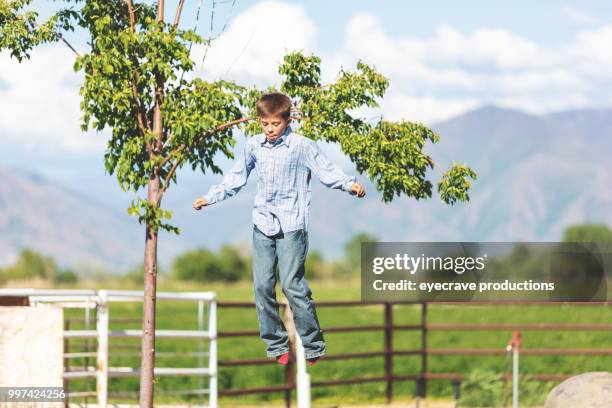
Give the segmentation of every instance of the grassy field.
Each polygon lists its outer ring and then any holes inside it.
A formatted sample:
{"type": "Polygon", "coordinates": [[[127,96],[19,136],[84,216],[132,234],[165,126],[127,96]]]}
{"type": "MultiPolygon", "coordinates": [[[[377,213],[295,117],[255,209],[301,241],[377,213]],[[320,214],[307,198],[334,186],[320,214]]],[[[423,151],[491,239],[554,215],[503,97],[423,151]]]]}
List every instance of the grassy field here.
{"type": "MultiPolygon", "coordinates": [[[[431,305],[428,314],[430,323],[609,323],[612,319],[612,308],[603,306],[461,306],[431,305]]],[[[509,371],[511,362],[502,356],[429,356],[429,372],[456,372],[472,378],[463,385],[464,403],[481,403],[492,407],[501,401],[501,384],[492,380],[495,376],[509,371]]],[[[612,356],[521,356],[521,373],[574,374],[589,371],[603,371],[612,367],[612,356]]],[[[579,332],[548,331],[543,332],[525,331],[523,335],[523,348],[545,347],[612,348],[612,333],[603,331],[579,332]]],[[[332,406],[339,403],[380,403],[384,401],[385,383],[363,384],[312,388],[314,406],[332,406]]],[[[511,332],[441,331],[428,333],[429,348],[504,348],[510,338],[511,332]]],[[[313,381],[383,375],[383,357],[337,361],[324,361],[309,369],[313,381]]],[[[276,365],[220,368],[219,388],[257,387],[284,383],[284,370],[276,365]]],[[[383,323],[382,305],[381,306],[318,308],[321,327],[376,324],[383,323]]],[[[328,355],[351,352],[382,351],[384,341],[382,331],[356,333],[331,333],[326,335],[328,355]]],[[[158,301],[157,329],[197,329],[197,307],[195,303],[158,301]]],[[[215,290],[220,301],[253,301],[250,283],[230,285],[200,285],[161,281],[158,290],[215,290]]],[[[220,338],[219,343],[219,360],[266,357],[264,343],[258,338],[220,338]]],[[[359,282],[311,282],[314,300],[360,300],[359,282]]],[[[218,330],[258,330],[257,316],[254,309],[221,309],[218,314],[218,330]]],[[[158,380],[156,387],[156,402],[178,401],[166,392],[200,387],[199,379],[184,377],[163,377],[158,380]]],[[[527,381],[522,386],[522,404],[542,404],[548,392],[556,384],[527,381]]],[[[223,406],[238,404],[279,404],[284,395],[277,393],[220,399],[223,406]]],[[[181,351],[196,351],[199,345],[192,340],[157,339],[156,352],[181,351]]],[[[394,310],[395,324],[417,324],[420,319],[420,308],[416,306],[396,306],[394,310]]],[[[394,374],[416,374],[420,368],[420,356],[394,357],[394,374]]],[[[420,347],[420,331],[395,332],[394,349],[414,349],[420,347]]],[[[112,304],[110,311],[111,319],[141,316],[141,303],[112,304]]],[[[429,395],[442,398],[452,398],[451,382],[441,380],[428,382],[429,395]]],[[[196,357],[157,357],[156,366],[196,366],[196,357]]],[[[394,393],[396,401],[410,400],[414,394],[414,382],[395,382],[394,393]]],[[[110,380],[110,390],[135,391],[138,387],[138,379],[120,378],[110,380]]],[[[140,366],[139,358],[115,355],[111,352],[110,366],[140,366]]],[[[111,345],[132,345],[138,351],[139,339],[112,339],[111,345]]],[[[106,282],[102,288],[129,289],[124,282],[106,282]]],[[[74,390],[94,385],[75,381],[71,386],[74,390]]],[[[140,328],[136,325],[110,325],[117,328],[140,328]]],[[[75,360],[71,364],[83,364],[75,360]]]]}

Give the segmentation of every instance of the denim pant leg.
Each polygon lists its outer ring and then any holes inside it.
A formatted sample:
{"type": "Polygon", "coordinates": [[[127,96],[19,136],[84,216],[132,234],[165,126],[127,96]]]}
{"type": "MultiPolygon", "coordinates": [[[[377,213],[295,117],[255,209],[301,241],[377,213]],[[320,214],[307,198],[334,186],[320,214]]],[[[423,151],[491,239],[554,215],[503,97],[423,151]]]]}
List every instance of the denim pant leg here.
{"type": "Polygon", "coordinates": [[[297,332],[302,340],[306,358],[314,358],[325,354],[325,343],[316,312],[314,303],[311,298],[312,293],[304,277],[305,267],[305,260],[308,249],[308,241],[307,232],[303,230],[297,230],[285,234],[276,241],[281,283],[282,289],[289,302],[297,332]]]}
{"type": "Polygon", "coordinates": [[[260,336],[267,346],[266,353],[268,357],[274,357],[289,352],[288,336],[284,325],[279,315],[279,308],[275,293],[276,277],[275,273],[277,262],[275,239],[268,237],[255,227],[253,233],[253,273],[254,295],[259,322],[260,336]]]}

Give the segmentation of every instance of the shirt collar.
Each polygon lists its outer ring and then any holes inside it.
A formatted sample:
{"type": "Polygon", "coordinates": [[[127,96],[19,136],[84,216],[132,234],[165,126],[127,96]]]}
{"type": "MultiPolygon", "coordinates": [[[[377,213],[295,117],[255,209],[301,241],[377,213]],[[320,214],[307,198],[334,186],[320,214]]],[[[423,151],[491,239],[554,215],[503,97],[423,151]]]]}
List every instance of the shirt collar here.
{"type": "MultiPolygon", "coordinates": [[[[278,141],[274,143],[284,143],[288,148],[290,144],[290,136],[292,132],[291,126],[287,126],[287,127],[283,133],[280,138],[281,142],[278,141]]],[[[259,135],[258,141],[262,146],[268,142],[264,133],[263,133],[259,135]]]]}

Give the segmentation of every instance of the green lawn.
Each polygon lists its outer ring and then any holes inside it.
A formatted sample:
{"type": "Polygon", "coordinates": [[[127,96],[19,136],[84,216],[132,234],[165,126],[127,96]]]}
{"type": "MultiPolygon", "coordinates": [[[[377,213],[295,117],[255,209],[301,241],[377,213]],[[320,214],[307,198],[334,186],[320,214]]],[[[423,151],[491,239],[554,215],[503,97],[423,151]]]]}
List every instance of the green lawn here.
{"type": "MultiPolygon", "coordinates": [[[[610,323],[612,319],[612,308],[604,306],[453,306],[432,304],[429,308],[429,323],[569,323],[610,323]]],[[[522,356],[520,368],[523,374],[574,374],[589,371],[600,371],[612,368],[612,356],[522,356]]],[[[577,332],[549,331],[542,332],[524,331],[523,336],[523,348],[563,348],[612,348],[612,333],[603,331],[577,332]]],[[[510,361],[501,356],[429,356],[429,372],[451,372],[485,376],[509,372],[510,361]]],[[[455,331],[431,331],[428,336],[429,348],[504,348],[510,338],[511,332],[455,331]]],[[[284,370],[277,365],[261,366],[221,367],[219,374],[220,389],[264,386],[284,383],[284,370]]],[[[324,361],[309,369],[313,381],[383,375],[383,357],[337,361],[324,361]]],[[[318,403],[384,401],[385,383],[367,383],[354,385],[312,388],[313,402],[318,403]]],[[[319,307],[318,312],[322,327],[376,324],[383,323],[382,306],[361,306],[357,307],[319,307]]],[[[383,332],[370,331],[358,333],[326,333],[327,351],[329,355],[351,352],[379,351],[383,349],[383,332]]],[[[197,305],[193,302],[171,302],[160,300],[158,304],[157,329],[197,329],[197,305]]],[[[252,290],[248,282],[234,285],[202,285],[169,283],[161,282],[157,290],[215,290],[219,301],[253,301],[252,290]]],[[[265,345],[258,337],[250,338],[219,338],[219,359],[265,358],[265,345]]],[[[359,282],[311,282],[315,302],[325,300],[360,300],[359,282]]],[[[218,326],[219,331],[259,329],[255,309],[219,309],[218,326]]],[[[527,382],[523,387],[522,403],[541,403],[554,383],[527,382]]],[[[156,385],[156,392],[200,387],[198,379],[185,377],[162,377],[156,385]]],[[[192,340],[157,339],[156,352],[179,351],[197,351],[198,343],[192,340]]],[[[420,320],[420,306],[394,306],[394,320],[396,324],[418,324],[420,320]]],[[[414,349],[420,347],[420,331],[405,331],[394,333],[394,349],[414,349]]],[[[420,369],[420,356],[394,357],[394,374],[417,374],[420,369]]],[[[227,404],[236,402],[247,403],[280,402],[283,394],[258,394],[236,398],[222,397],[221,402],[227,404]]],[[[110,310],[111,319],[141,316],[141,304],[113,303],[110,310]]],[[[428,388],[429,395],[452,398],[452,389],[450,381],[429,381],[428,388]]],[[[156,365],[161,366],[196,366],[196,357],[157,357],[156,365]]],[[[409,380],[395,383],[394,392],[398,401],[414,396],[414,383],[409,380]]],[[[138,387],[138,379],[111,379],[111,390],[135,391],[138,387]]],[[[138,358],[113,355],[111,350],[111,366],[140,366],[138,358]]],[[[138,351],[139,339],[113,339],[110,345],[131,345],[138,351]]],[[[105,288],[127,289],[124,283],[109,283],[101,286],[105,288]]],[[[81,379],[71,383],[74,390],[87,386],[81,379]]],[[[140,328],[140,322],[130,326],[111,324],[111,328],[140,328]]],[[[168,400],[160,394],[156,401],[168,400]]],[[[76,365],[80,361],[74,360],[70,363],[76,365]]],[[[82,317],[82,311],[75,314],[82,317]]]]}

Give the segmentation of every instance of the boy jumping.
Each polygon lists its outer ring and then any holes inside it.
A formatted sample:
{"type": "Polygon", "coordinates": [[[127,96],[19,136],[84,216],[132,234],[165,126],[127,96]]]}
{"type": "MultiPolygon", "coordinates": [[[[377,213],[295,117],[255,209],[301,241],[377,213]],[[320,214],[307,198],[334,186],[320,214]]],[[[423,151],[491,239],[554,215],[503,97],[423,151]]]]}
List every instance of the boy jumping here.
{"type": "Polygon", "coordinates": [[[329,161],[314,141],[294,133],[290,126],[291,101],[286,95],[279,93],[270,93],[262,96],[256,106],[263,132],[247,141],[242,155],[220,184],[212,186],[206,195],[193,201],[193,208],[197,210],[235,195],[247,182],[250,173],[254,168],[258,177],[257,192],[252,213],[253,221],[253,273],[254,295],[259,321],[260,336],[267,346],[266,353],[268,357],[275,357],[280,364],[287,365],[289,357],[288,334],[279,316],[275,290],[276,280],[275,271],[278,264],[282,289],[289,302],[297,331],[302,341],[308,363],[312,366],[325,352],[325,343],[307,281],[304,277],[306,255],[308,250],[308,213],[310,201],[310,184],[311,172],[315,174],[325,186],[342,190],[358,197],[366,196],[364,187],[329,161]]]}

